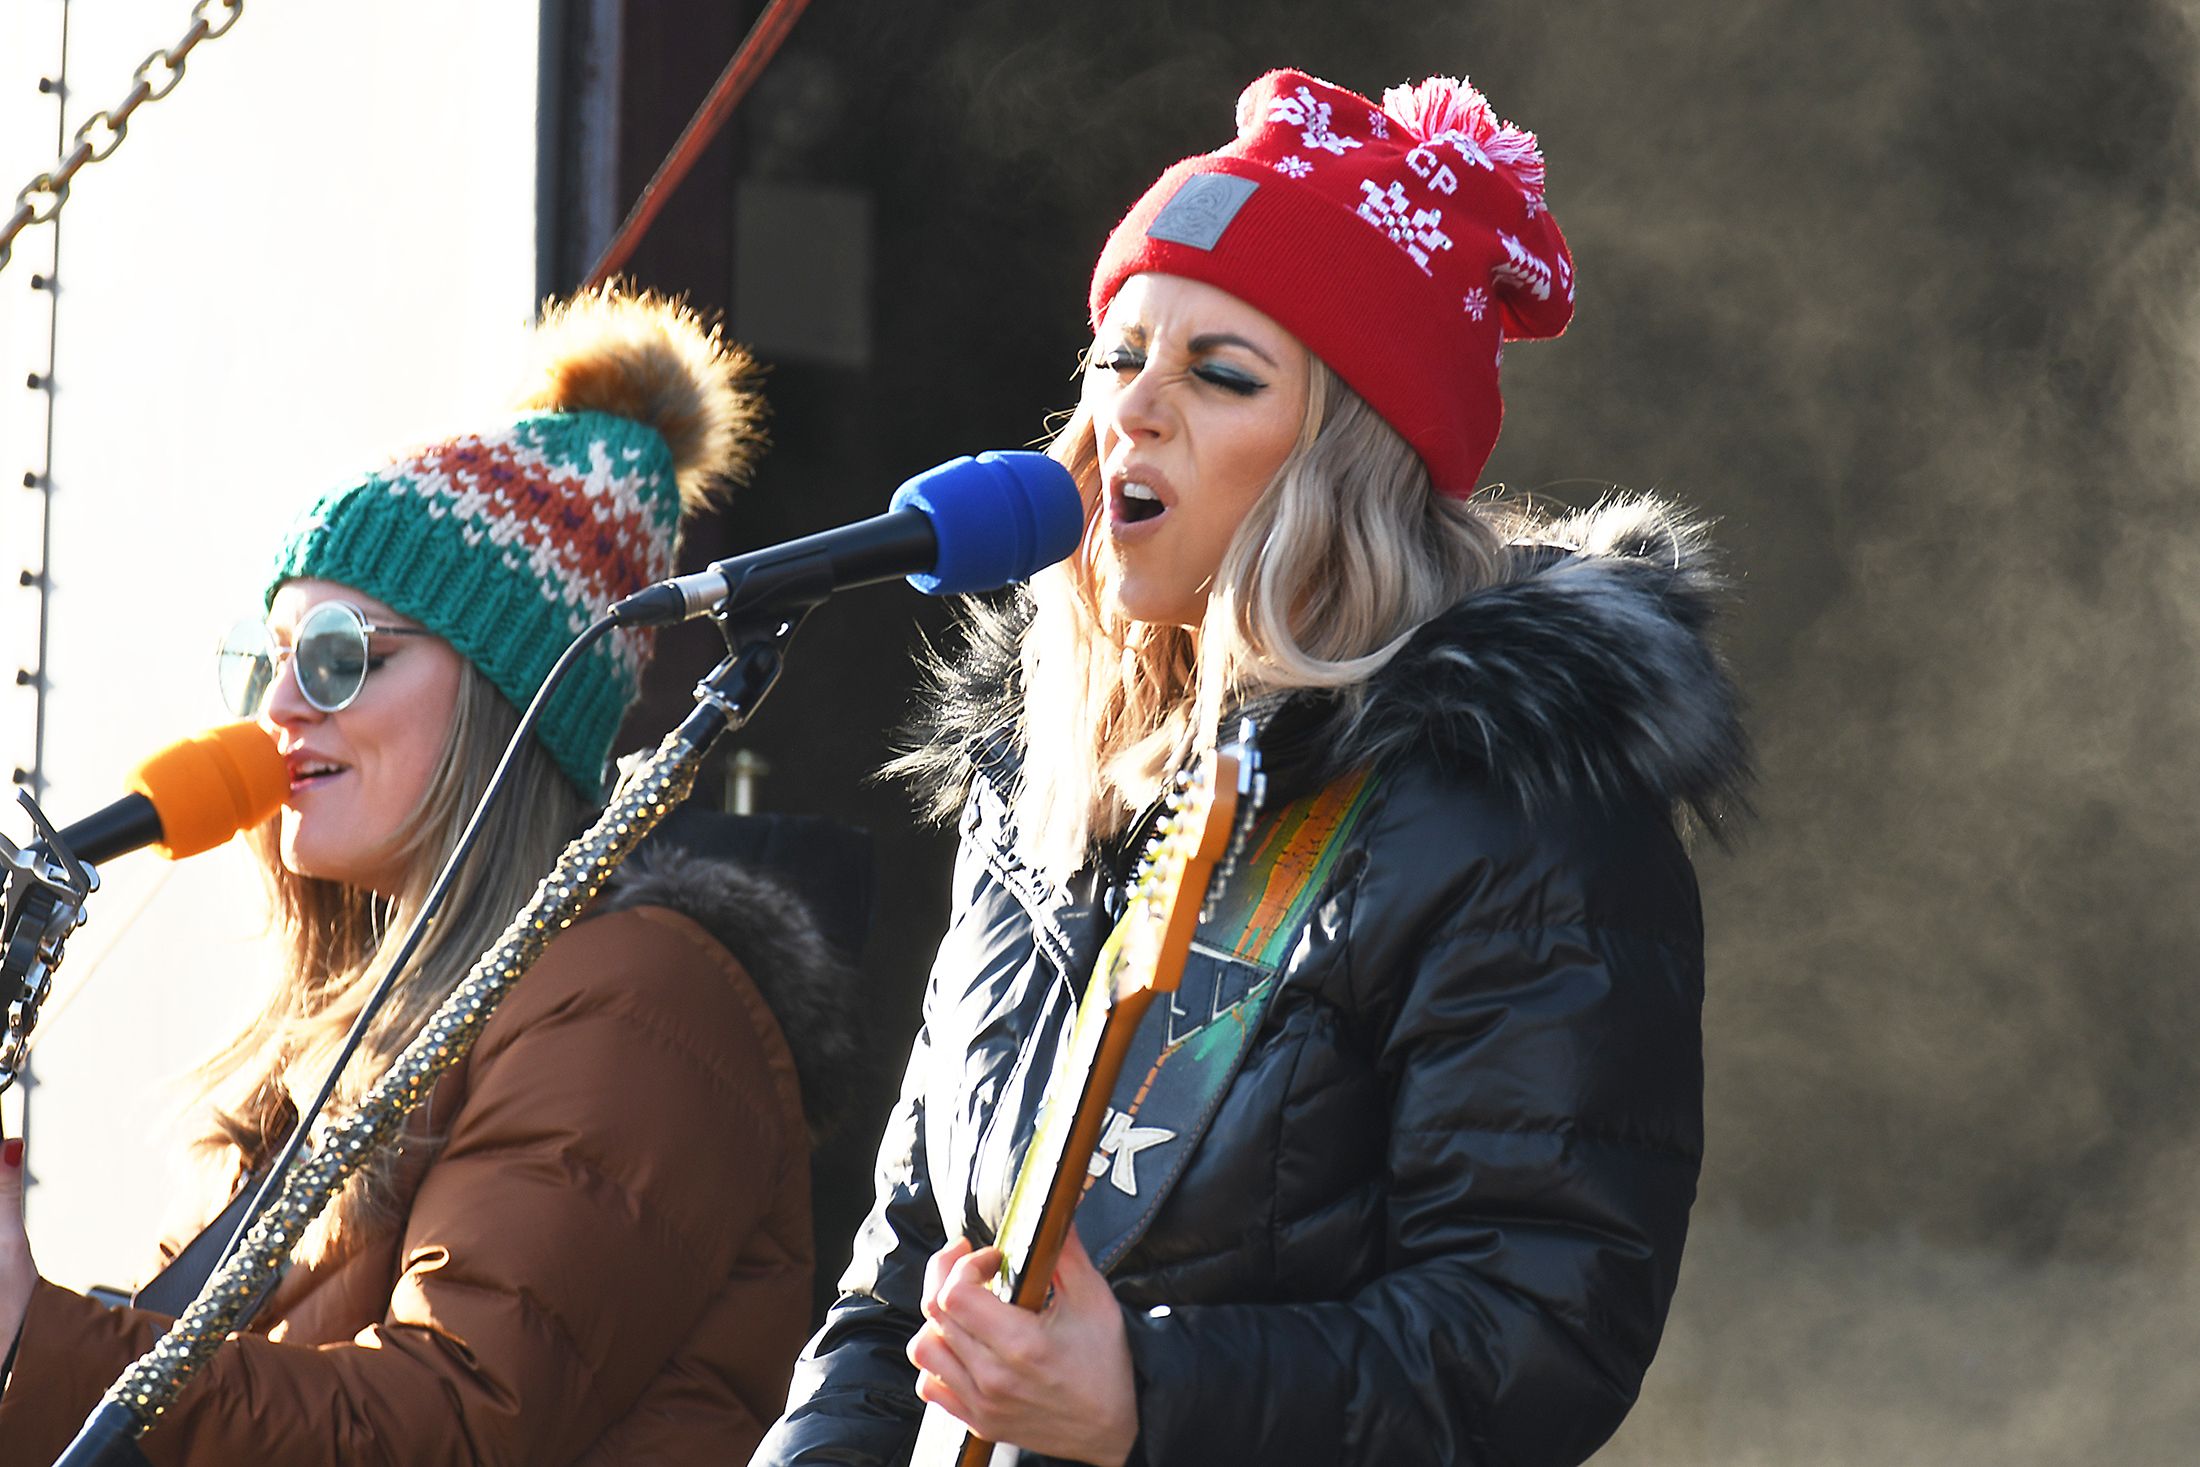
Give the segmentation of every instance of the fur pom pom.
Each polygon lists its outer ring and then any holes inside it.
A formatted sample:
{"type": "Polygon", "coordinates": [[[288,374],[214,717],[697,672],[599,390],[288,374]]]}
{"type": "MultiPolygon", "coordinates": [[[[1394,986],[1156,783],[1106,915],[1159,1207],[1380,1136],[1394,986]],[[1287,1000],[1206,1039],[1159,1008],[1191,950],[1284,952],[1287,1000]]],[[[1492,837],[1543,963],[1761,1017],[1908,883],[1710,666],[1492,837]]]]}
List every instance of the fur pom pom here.
{"type": "Polygon", "coordinates": [[[717,497],[727,483],[745,483],[766,440],[762,427],[766,404],[756,386],[757,366],[744,349],[727,341],[683,302],[611,283],[547,307],[531,338],[527,387],[514,405],[522,411],[601,412],[654,426],[670,448],[684,512],[693,513],[717,497]]]}
{"type": "Polygon", "coordinates": [[[1465,137],[1496,163],[1507,166],[1530,194],[1540,196],[1545,180],[1545,164],[1534,134],[1500,120],[1481,93],[1463,78],[1430,77],[1416,86],[1392,86],[1383,94],[1383,111],[1427,141],[1448,134],[1465,137]]]}

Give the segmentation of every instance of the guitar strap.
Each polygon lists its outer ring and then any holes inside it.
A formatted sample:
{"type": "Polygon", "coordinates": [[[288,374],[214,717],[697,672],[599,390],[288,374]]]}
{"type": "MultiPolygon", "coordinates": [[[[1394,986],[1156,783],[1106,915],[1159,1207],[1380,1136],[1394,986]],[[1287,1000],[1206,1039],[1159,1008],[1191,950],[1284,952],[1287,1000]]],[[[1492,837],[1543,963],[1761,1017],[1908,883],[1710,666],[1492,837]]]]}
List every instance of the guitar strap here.
{"type": "MultiPolygon", "coordinates": [[[[1120,1076],[1075,1216],[1078,1234],[1101,1271],[1109,1270],[1142,1236],[1197,1148],[1247,1052],[1301,929],[1325,888],[1376,785],[1372,775],[1356,772],[1256,820],[1237,866],[1201,921],[1178,989],[1155,1003],[1139,1027],[1120,1076]]],[[[1079,1006],[1105,1005],[1104,957],[1079,1006]]]]}
{"type": "Polygon", "coordinates": [[[228,1242],[244,1218],[266,1172],[253,1171],[223,1209],[149,1281],[127,1300],[135,1307],[173,1316],[181,1314],[193,1301],[213,1273],[228,1242]]]}

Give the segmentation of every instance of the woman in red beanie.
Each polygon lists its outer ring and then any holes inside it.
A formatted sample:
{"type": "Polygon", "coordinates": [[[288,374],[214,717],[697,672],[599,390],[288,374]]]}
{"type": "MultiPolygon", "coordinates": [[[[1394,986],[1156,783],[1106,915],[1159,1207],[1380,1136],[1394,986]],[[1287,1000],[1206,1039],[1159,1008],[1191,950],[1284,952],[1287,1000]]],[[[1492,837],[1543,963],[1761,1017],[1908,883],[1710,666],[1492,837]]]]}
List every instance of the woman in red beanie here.
{"type": "Polygon", "coordinates": [[[1564,329],[1575,284],[1532,136],[1500,122],[1471,87],[1441,78],[1368,99],[1289,71],[1245,91],[1233,142],[1170,168],[1112,234],[1091,283],[1094,338],[1080,405],[1054,443],[1091,507],[1082,553],[1039,577],[1016,607],[972,607],[968,648],[942,675],[935,737],[902,763],[962,818],[953,912],[853,1263],[759,1463],[905,1461],[927,1403],[1033,1459],[1112,1463],[1579,1463],[1609,1436],[1636,1396],[1670,1303],[1701,1153],[1701,912],[1676,819],[1713,812],[1746,768],[1732,692],[1704,635],[1715,591],[1691,533],[1639,500],[1552,524],[1471,497],[1499,427],[1502,342],[1564,329]],[[1110,1114],[1047,1309],[1029,1315],[992,1295],[1002,1220],[1073,1015],[1170,780],[1244,717],[1254,721],[1268,789],[1236,867],[1204,917],[1179,989],[1149,1013],[1110,1114]]]}

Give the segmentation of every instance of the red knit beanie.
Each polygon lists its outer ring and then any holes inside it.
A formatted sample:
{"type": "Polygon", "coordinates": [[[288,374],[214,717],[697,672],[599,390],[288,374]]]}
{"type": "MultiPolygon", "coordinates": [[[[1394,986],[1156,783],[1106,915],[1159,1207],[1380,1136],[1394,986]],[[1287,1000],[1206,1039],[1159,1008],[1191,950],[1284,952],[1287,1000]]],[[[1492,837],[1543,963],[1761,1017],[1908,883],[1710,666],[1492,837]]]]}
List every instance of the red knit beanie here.
{"type": "Polygon", "coordinates": [[[1556,337],[1571,319],[1575,284],[1566,243],[1543,203],[1544,165],[1533,135],[1498,120],[1483,97],[1463,80],[1437,78],[1387,91],[1381,108],[1352,92],[1294,71],[1275,71],[1248,86],[1238,101],[1238,136],[1227,146],[1174,164],[1115,228],[1096,266],[1089,299],[1095,330],[1121,283],[1137,272],[1164,272],[1217,285],[1273,317],[1340,376],[1416,449],[1440,494],[1470,496],[1498,435],[1502,412],[1499,378],[1503,340],[1556,337]]]}

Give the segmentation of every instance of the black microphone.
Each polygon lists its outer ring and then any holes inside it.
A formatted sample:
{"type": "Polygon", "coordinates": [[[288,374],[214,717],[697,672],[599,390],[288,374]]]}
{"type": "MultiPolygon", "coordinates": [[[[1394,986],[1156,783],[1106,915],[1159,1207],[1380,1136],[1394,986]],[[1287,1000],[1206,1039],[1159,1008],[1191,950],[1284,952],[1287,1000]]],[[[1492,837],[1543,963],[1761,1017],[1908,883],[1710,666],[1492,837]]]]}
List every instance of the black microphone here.
{"type": "MultiPolygon", "coordinates": [[[[132,791],[94,813],[59,830],[59,844],[82,862],[95,865],[146,846],[161,838],[162,823],[157,809],[149,797],[132,791]]],[[[43,855],[53,856],[43,840],[35,846],[43,855]]]]}
{"type": "Polygon", "coordinates": [[[885,514],[715,562],[706,570],[672,578],[625,597],[608,610],[620,626],[658,625],[682,621],[726,607],[766,604],[790,589],[812,602],[834,591],[902,577],[930,595],[985,591],[1022,579],[1070,554],[1083,534],[1083,504],[1069,470],[1043,454],[1006,450],[952,460],[907,481],[896,490],[885,514]]]}

